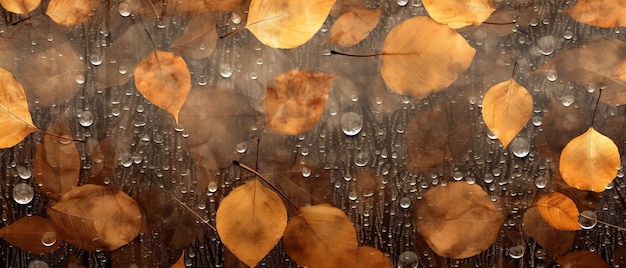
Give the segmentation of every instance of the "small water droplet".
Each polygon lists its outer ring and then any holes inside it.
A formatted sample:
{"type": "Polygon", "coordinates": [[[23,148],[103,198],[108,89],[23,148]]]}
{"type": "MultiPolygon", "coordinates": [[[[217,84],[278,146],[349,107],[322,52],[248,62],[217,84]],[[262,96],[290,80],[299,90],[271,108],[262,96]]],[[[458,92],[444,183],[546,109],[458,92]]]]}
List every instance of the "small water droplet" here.
{"type": "Polygon", "coordinates": [[[564,107],[568,107],[572,104],[574,103],[575,99],[573,95],[564,95],[566,96],[562,96],[560,99],[561,102],[564,107]]]}
{"type": "Polygon", "coordinates": [[[16,167],[18,174],[18,175],[20,178],[25,180],[31,178],[32,174],[31,168],[30,170],[29,168],[22,166],[18,166],[16,167]]]}
{"type": "Polygon", "coordinates": [[[463,172],[459,171],[455,171],[453,174],[453,179],[457,181],[459,181],[463,179],[463,172]]]}
{"type": "Polygon", "coordinates": [[[34,196],[34,192],[33,187],[28,184],[24,183],[18,183],[14,186],[13,190],[12,195],[13,193],[13,199],[19,204],[27,204],[31,202],[33,200],[34,196]]]}
{"type": "Polygon", "coordinates": [[[120,161],[121,165],[125,167],[129,167],[131,166],[133,162],[132,160],[132,156],[130,153],[126,152],[125,152],[120,155],[120,161]]]}
{"type": "Polygon", "coordinates": [[[208,188],[209,192],[213,193],[217,191],[218,187],[217,183],[213,181],[211,181],[210,183],[209,181],[208,188]]]}
{"type": "Polygon", "coordinates": [[[227,63],[221,63],[219,69],[220,75],[225,78],[228,78],[232,76],[233,72],[232,67],[227,63]]]}
{"type": "Polygon", "coordinates": [[[537,127],[541,126],[542,124],[542,117],[538,115],[536,115],[532,117],[532,124],[537,127]]]}
{"type": "Polygon", "coordinates": [[[548,182],[547,178],[541,175],[535,179],[535,184],[538,189],[542,189],[546,187],[548,182]]]}
{"type": "Polygon", "coordinates": [[[240,15],[237,13],[232,13],[231,20],[234,24],[238,24],[241,23],[242,19],[240,15]]]}
{"type": "Polygon", "coordinates": [[[76,76],[75,81],[77,84],[81,85],[85,83],[85,77],[81,74],[80,74],[76,76]]]}
{"type": "Polygon", "coordinates": [[[79,122],[81,126],[86,127],[88,127],[92,125],[94,121],[94,117],[92,112],[88,110],[87,110],[83,112],[79,118],[79,122]]]}
{"type": "Polygon", "coordinates": [[[97,54],[91,54],[89,58],[92,65],[97,66],[101,65],[103,61],[103,60],[101,56],[97,54]]]}
{"type": "Polygon", "coordinates": [[[569,30],[566,30],[563,35],[564,38],[568,40],[572,38],[573,36],[573,32],[569,30]]]}
{"type": "Polygon", "coordinates": [[[57,241],[57,237],[55,232],[44,232],[42,235],[41,240],[42,244],[47,247],[53,246],[56,242],[57,241]]]}
{"type": "Polygon", "coordinates": [[[302,170],[302,175],[305,179],[306,178],[310,177],[311,174],[311,170],[309,168],[305,167],[303,167],[302,170]]]}
{"type": "Polygon", "coordinates": [[[123,75],[127,74],[128,70],[126,66],[124,65],[120,65],[118,69],[119,73],[123,75]]]}
{"type": "Polygon", "coordinates": [[[545,71],[546,80],[553,82],[557,80],[558,76],[557,72],[554,70],[549,70],[545,71]]]}
{"type": "Polygon", "coordinates": [[[519,158],[523,158],[527,156],[529,154],[530,150],[530,145],[528,141],[525,138],[521,137],[517,137],[513,139],[513,141],[509,144],[509,148],[514,155],[519,158]]]}
{"type": "Polygon", "coordinates": [[[402,7],[407,5],[409,1],[407,0],[397,0],[398,7],[399,6],[401,6],[402,7]]]}
{"type": "Polygon", "coordinates": [[[406,197],[403,197],[399,199],[399,204],[401,208],[406,209],[410,207],[411,206],[411,202],[410,198],[406,197]]]}
{"type": "Polygon", "coordinates": [[[251,78],[249,79],[256,80],[258,78],[258,74],[255,72],[251,72],[249,76],[251,78]]]}
{"type": "Polygon", "coordinates": [[[118,7],[118,11],[120,15],[124,17],[128,17],[131,13],[131,9],[129,4],[128,3],[124,1],[125,2],[120,3],[118,7]]]}
{"type": "Polygon", "coordinates": [[[521,258],[524,254],[525,250],[525,247],[522,245],[519,245],[509,248],[509,256],[512,258],[517,259],[521,258]]]}
{"type": "Polygon", "coordinates": [[[411,251],[406,251],[401,253],[398,257],[397,267],[400,268],[417,268],[419,264],[419,260],[418,255],[411,251]]]}
{"type": "Polygon", "coordinates": [[[578,221],[580,226],[584,229],[591,229],[596,226],[597,222],[597,216],[594,212],[589,210],[586,210],[580,213],[578,221]]]}
{"type": "Polygon", "coordinates": [[[370,157],[368,156],[370,155],[365,152],[360,152],[355,155],[354,160],[355,165],[362,167],[368,164],[370,157]]]}
{"type": "Polygon", "coordinates": [[[248,143],[249,142],[245,141],[243,142],[242,142],[236,145],[236,148],[235,148],[237,152],[241,154],[245,153],[247,149],[248,143]]]}
{"type": "Polygon", "coordinates": [[[342,115],[340,121],[343,133],[349,136],[353,136],[358,134],[362,129],[363,125],[363,120],[360,115],[354,112],[347,112],[342,115]]]}

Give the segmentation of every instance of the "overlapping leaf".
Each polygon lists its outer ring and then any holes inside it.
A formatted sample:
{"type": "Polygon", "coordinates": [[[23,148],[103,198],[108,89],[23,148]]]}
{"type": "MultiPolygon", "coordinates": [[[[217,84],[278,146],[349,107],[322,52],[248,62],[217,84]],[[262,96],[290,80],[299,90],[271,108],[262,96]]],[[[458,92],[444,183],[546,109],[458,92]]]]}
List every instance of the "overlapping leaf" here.
{"type": "Polygon", "coordinates": [[[513,79],[510,79],[491,87],[486,93],[483,99],[482,113],[484,121],[487,126],[498,138],[506,148],[519,132],[526,125],[532,114],[533,108],[533,102],[532,97],[527,90],[513,79]]]}
{"type": "Polygon", "coordinates": [[[554,256],[560,256],[567,252],[568,250],[573,244],[576,235],[576,231],[566,231],[555,229],[546,221],[540,215],[537,207],[530,207],[525,211],[523,219],[523,228],[524,234],[535,239],[540,246],[546,250],[546,252],[554,256]]]}
{"type": "Polygon", "coordinates": [[[378,249],[366,246],[359,246],[357,249],[357,267],[364,268],[394,268],[393,264],[390,259],[381,252],[378,249]]]}
{"type": "Polygon", "coordinates": [[[63,238],[59,235],[50,221],[39,216],[23,217],[0,230],[0,238],[1,238],[25,251],[35,254],[45,254],[53,252],[60,247],[63,242],[63,238]]]}
{"type": "Polygon", "coordinates": [[[26,14],[32,11],[37,8],[40,4],[42,0],[0,0],[0,5],[5,9],[11,12],[18,14],[26,14]]]}
{"type": "Polygon", "coordinates": [[[29,134],[37,129],[33,124],[26,97],[24,90],[20,84],[13,76],[10,72],[3,68],[0,68],[0,148],[8,148],[13,146],[20,142],[29,134]]]}
{"type": "Polygon", "coordinates": [[[168,9],[173,11],[175,14],[184,13],[198,14],[207,13],[210,11],[225,11],[232,10],[243,4],[244,0],[196,0],[192,1],[184,0],[167,0],[167,5],[168,9]]]}
{"type": "Polygon", "coordinates": [[[423,0],[422,2],[427,12],[433,19],[439,23],[445,24],[454,29],[461,28],[470,25],[478,25],[482,23],[496,10],[493,5],[492,0],[423,0]]]}
{"type": "Polygon", "coordinates": [[[79,24],[85,21],[88,17],[92,10],[100,4],[101,0],[51,0],[48,5],[46,13],[53,21],[61,25],[71,26],[79,24]]]}
{"type": "Polygon", "coordinates": [[[624,15],[626,12],[626,0],[578,0],[573,7],[564,11],[563,13],[569,15],[577,21],[583,23],[601,27],[610,28],[622,26],[626,26],[626,18],[624,15]]]}
{"type": "Polygon", "coordinates": [[[574,268],[585,268],[589,267],[600,268],[607,268],[612,267],[607,264],[605,260],[599,255],[590,251],[584,250],[580,251],[571,252],[557,259],[556,261],[561,267],[574,268]]]}
{"type": "Polygon", "coordinates": [[[568,231],[569,230],[580,230],[581,228],[578,222],[578,218],[579,212],[574,202],[567,196],[558,192],[554,192],[540,198],[535,205],[540,215],[549,225],[558,230],[568,231]]]}
{"type": "Polygon", "coordinates": [[[208,13],[192,16],[182,36],[175,40],[171,47],[173,49],[180,52],[182,56],[190,57],[194,59],[200,59],[208,57],[214,51],[217,41],[217,33],[215,25],[215,21],[212,14],[208,13]]]}
{"type": "Polygon", "coordinates": [[[345,47],[355,45],[367,37],[371,31],[375,28],[377,24],[382,11],[378,10],[358,9],[345,13],[335,21],[330,31],[330,43],[336,44],[345,47]]]}

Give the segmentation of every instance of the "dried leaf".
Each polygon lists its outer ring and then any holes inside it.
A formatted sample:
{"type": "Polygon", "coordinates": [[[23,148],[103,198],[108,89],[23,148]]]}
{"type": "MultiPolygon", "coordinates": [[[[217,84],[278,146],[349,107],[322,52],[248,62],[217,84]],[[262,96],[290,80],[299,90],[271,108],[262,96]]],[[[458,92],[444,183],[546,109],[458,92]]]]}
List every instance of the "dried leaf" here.
{"type": "Polygon", "coordinates": [[[187,266],[185,264],[185,260],[184,255],[185,257],[185,252],[183,251],[178,261],[171,266],[169,267],[172,268],[186,268],[187,266]]]}
{"type": "MultiPolygon", "coordinates": [[[[547,106],[543,114],[542,127],[543,131],[537,136],[534,143],[542,157],[556,161],[558,160],[563,149],[571,140],[587,130],[591,121],[593,111],[586,108],[589,106],[581,106],[577,107],[576,105],[565,106],[558,100],[553,100],[547,106]]],[[[583,102],[582,98],[577,98],[573,102],[583,102]]]]}
{"type": "Polygon", "coordinates": [[[81,162],[79,153],[75,144],[71,139],[72,135],[70,130],[65,121],[64,112],[61,115],[54,124],[49,127],[48,132],[62,137],[66,137],[65,139],[56,137],[51,135],[44,135],[38,147],[37,147],[33,161],[33,169],[36,182],[40,185],[43,192],[54,199],[58,200],[64,194],[78,185],[81,169],[81,162]]]}
{"type": "Polygon", "coordinates": [[[367,37],[371,31],[375,28],[377,24],[382,11],[378,10],[358,9],[346,13],[337,19],[330,30],[330,38],[329,42],[335,44],[346,47],[355,45],[367,37]]]}
{"type": "Polygon", "coordinates": [[[287,211],[280,197],[272,190],[262,185],[256,178],[236,188],[222,200],[216,214],[216,227],[222,241],[238,258],[251,267],[255,266],[275,246],[282,236],[287,224],[287,211]]]}
{"type": "Polygon", "coordinates": [[[537,207],[530,207],[525,211],[523,219],[523,228],[524,234],[535,239],[540,246],[546,250],[546,252],[554,256],[558,257],[566,253],[573,244],[576,235],[576,231],[565,231],[556,229],[543,219],[539,213],[537,207]]]}
{"type": "Polygon", "coordinates": [[[208,13],[204,13],[204,14],[192,16],[182,36],[175,40],[171,47],[173,49],[181,53],[181,55],[195,59],[202,59],[207,57],[212,53],[216,46],[217,42],[217,33],[215,25],[215,21],[212,14],[208,13]]]}
{"type": "Polygon", "coordinates": [[[227,11],[232,10],[241,5],[246,1],[240,0],[195,0],[191,1],[187,0],[167,0],[167,5],[168,9],[172,10],[174,14],[186,13],[197,14],[202,13],[206,13],[210,11],[227,11]]]}
{"type": "Polygon", "coordinates": [[[621,245],[616,248],[611,257],[611,262],[614,266],[615,267],[621,267],[626,264],[626,245],[621,245]]]}
{"type": "Polygon", "coordinates": [[[52,223],[48,220],[39,216],[32,216],[21,218],[8,226],[0,229],[0,237],[4,239],[11,244],[16,246],[25,251],[27,251],[33,254],[45,254],[53,252],[60,247],[63,242],[62,237],[56,232],[52,223]]]}
{"type": "Polygon", "coordinates": [[[563,13],[570,16],[578,22],[595,26],[607,28],[612,28],[620,26],[626,26],[626,17],[623,16],[626,12],[626,0],[578,0],[573,7],[564,11],[563,13]]]}
{"type": "Polygon", "coordinates": [[[482,113],[484,121],[487,126],[498,138],[502,143],[505,148],[525,126],[532,115],[533,107],[533,102],[532,97],[527,90],[513,79],[509,79],[491,87],[485,94],[483,100],[482,113]]]}
{"type": "Polygon", "coordinates": [[[578,189],[599,192],[604,191],[606,186],[613,181],[621,164],[619,150],[612,140],[598,132],[593,128],[589,128],[586,132],[570,141],[563,150],[561,154],[559,166],[560,173],[567,184],[578,189]]]}
{"type": "Polygon", "coordinates": [[[178,114],[183,105],[191,87],[191,76],[186,63],[182,57],[170,52],[154,49],[152,53],[138,64],[135,70],[135,85],[145,98],[155,105],[169,112],[174,116],[176,123],[178,123],[178,114]]]}
{"type": "Polygon", "coordinates": [[[67,192],[59,201],[48,208],[48,213],[57,231],[70,243],[82,249],[90,251],[103,250],[114,250],[130,242],[138,235],[142,222],[141,212],[135,201],[124,192],[97,185],[82,185],[67,192]]]}
{"type": "Polygon", "coordinates": [[[590,251],[585,250],[581,251],[571,252],[557,259],[556,261],[561,267],[574,268],[585,268],[589,267],[600,268],[607,268],[612,267],[607,264],[605,260],[599,255],[590,251]]]}
{"type": "Polygon", "coordinates": [[[170,262],[168,260],[167,248],[161,244],[158,244],[158,248],[153,247],[153,241],[150,241],[150,235],[146,235],[141,242],[133,241],[109,253],[111,266],[116,267],[167,267],[174,261],[170,262]]]}
{"type": "Polygon", "coordinates": [[[565,231],[574,230],[580,230],[581,228],[578,222],[578,218],[579,212],[574,202],[570,198],[563,194],[558,192],[554,192],[540,198],[535,204],[541,217],[551,226],[556,229],[565,231]]]}
{"type": "Polygon", "coordinates": [[[13,13],[20,14],[26,14],[32,11],[38,7],[40,6],[41,0],[0,0],[0,5],[5,9],[13,13]]]}
{"type": "Polygon", "coordinates": [[[394,267],[392,262],[385,254],[378,250],[378,249],[366,246],[359,246],[357,249],[357,267],[364,268],[392,268],[394,267]]]}
{"type": "Polygon", "coordinates": [[[137,204],[142,212],[143,217],[142,218],[143,222],[140,232],[145,233],[150,232],[171,220],[174,215],[174,210],[176,205],[167,193],[162,189],[151,189],[151,190],[139,192],[133,198],[136,200],[137,204]]]}
{"type": "Polygon", "coordinates": [[[37,129],[33,124],[26,97],[24,90],[20,84],[13,76],[13,75],[4,68],[0,68],[0,148],[7,148],[12,147],[19,143],[29,134],[37,129]]]}
{"type": "Polygon", "coordinates": [[[251,0],[246,28],[252,32],[260,42],[270,47],[277,48],[295,48],[305,43],[312,38],[321,27],[336,0],[311,0],[307,1],[287,0],[251,0]]]}
{"type": "Polygon", "coordinates": [[[445,24],[454,29],[458,29],[470,25],[478,25],[482,23],[496,10],[493,5],[492,0],[423,0],[422,2],[430,17],[439,23],[445,24]]]}
{"type": "Polygon", "coordinates": [[[267,126],[281,133],[294,135],[306,131],[316,125],[323,111],[327,101],[331,84],[336,75],[330,75],[302,70],[291,70],[280,75],[268,84],[264,103],[265,107],[267,126]]]}
{"type": "Polygon", "coordinates": [[[46,11],[46,15],[47,15],[55,22],[61,25],[71,26],[79,24],[85,21],[94,8],[100,5],[101,0],[51,0],[46,11]]]}
{"type": "Polygon", "coordinates": [[[86,183],[104,185],[107,180],[110,182],[116,169],[118,164],[117,152],[114,147],[113,142],[110,138],[107,138],[99,141],[90,137],[86,142],[86,154],[92,163],[90,169],[83,171],[86,173],[87,177],[86,183]]]}
{"type": "Polygon", "coordinates": [[[447,26],[437,23],[428,17],[418,16],[406,20],[395,26],[386,37],[381,57],[383,64],[380,71],[383,78],[388,86],[397,93],[423,99],[432,93],[444,89],[453,83],[470,65],[475,53],[475,49],[471,47],[463,37],[447,26]]]}
{"type": "Polygon", "coordinates": [[[357,267],[357,245],[356,232],[352,224],[349,219],[342,210],[323,203],[322,205],[303,207],[299,209],[300,215],[291,217],[285,230],[283,241],[283,245],[288,256],[294,260],[299,266],[318,267],[357,267]]]}
{"type": "Polygon", "coordinates": [[[457,259],[470,257],[478,254],[489,247],[495,242],[504,221],[504,216],[491,201],[486,193],[479,185],[462,182],[451,182],[446,185],[433,188],[426,192],[417,207],[416,222],[418,232],[423,236],[430,247],[439,255],[446,258],[453,258],[457,259]]]}

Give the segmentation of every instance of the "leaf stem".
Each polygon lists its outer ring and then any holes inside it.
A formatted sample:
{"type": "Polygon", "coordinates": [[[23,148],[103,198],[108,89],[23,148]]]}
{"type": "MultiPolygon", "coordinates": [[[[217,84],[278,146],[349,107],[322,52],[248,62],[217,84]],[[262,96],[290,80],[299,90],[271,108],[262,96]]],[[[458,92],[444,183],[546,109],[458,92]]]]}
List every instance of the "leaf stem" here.
{"type": "Polygon", "coordinates": [[[173,198],[181,205],[194,215],[205,224],[209,227],[216,232],[217,232],[216,228],[209,223],[208,220],[203,219],[197,212],[190,207],[175,196],[169,193],[172,198],[173,198]]]}
{"type": "Polygon", "coordinates": [[[151,1],[153,0],[148,0],[148,1],[150,4],[152,8],[157,19],[161,19],[160,15],[159,15],[155,6],[153,2],[151,1]]]}
{"type": "Polygon", "coordinates": [[[622,227],[606,222],[599,220],[595,218],[590,217],[581,213],[580,212],[579,216],[590,220],[595,221],[599,223],[603,224],[607,226],[615,228],[619,230],[626,231],[626,228],[622,227]]]}
{"type": "Polygon", "coordinates": [[[333,55],[339,55],[353,57],[378,57],[384,55],[382,54],[378,54],[360,55],[350,54],[336,51],[332,50],[329,52],[333,55]]]}
{"type": "Polygon", "coordinates": [[[602,88],[599,88],[599,93],[595,106],[591,122],[591,127],[593,127],[595,120],[597,111],[602,94],[602,88]]]}
{"type": "Polygon", "coordinates": [[[228,33],[219,37],[221,39],[228,37],[241,31],[246,28],[244,27],[245,28],[240,28],[231,32],[228,33]]]}
{"type": "Polygon", "coordinates": [[[297,211],[298,211],[298,207],[289,199],[275,186],[265,178],[259,173],[253,169],[235,160],[233,160],[233,164],[242,168],[254,174],[258,177],[260,178],[266,183],[276,192],[292,206],[297,211]]]}
{"type": "Polygon", "coordinates": [[[56,134],[43,130],[37,128],[35,131],[42,134],[51,136],[59,139],[62,140],[70,142],[70,141],[79,142],[85,142],[85,140],[81,139],[76,139],[56,134]]]}

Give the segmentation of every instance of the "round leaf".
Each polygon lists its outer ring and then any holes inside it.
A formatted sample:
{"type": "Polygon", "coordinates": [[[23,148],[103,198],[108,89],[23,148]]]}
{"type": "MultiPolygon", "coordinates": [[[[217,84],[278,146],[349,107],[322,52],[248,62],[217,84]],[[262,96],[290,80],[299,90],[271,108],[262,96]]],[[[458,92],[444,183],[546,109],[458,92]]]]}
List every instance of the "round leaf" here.
{"type": "Polygon", "coordinates": [[[4,9],[17,14],[25,14],[30,12],[37,8],[40,4],[42,0],[0,0],[0,3],[4,9]]]}
{"type": "Polygon", "coordinates": [[[576,231],[568,231],[558,230],[554,228],[542,218],[538,211],[537,207],[531,207],[526,210],[523,219],[523,228],[524,234],[535,239],[540,246],[546,250],[546,252],[557,257],[563,255],[573,244],[576,235],[576,231]]]}
{"type": "Polygon", "coordinates": [[[626,18],[624,15],[626,12],[626,0],[578,0],[573,7],[564,11],[563,13],[568,15],[579,22],[605,28],[612,28],[620,26],[626,26],[626,18]]]}
{"type": "Polygon", "coordinates": [[[54,227],[50,221],[39,216],[33,216],[21,218],[0,230],[0,237],[23,250],[27,251],[34,254],[45,254],[50,253],[59,248],[63,241],[60,235],[56,232],[54,227]]]}
{"type": "Polygon", "coordinates": [[[558,230],[580,230],[581,228],[578,222],[578,218],[579,212],[574,202],[567,196],[558,192],[554,192],[540,198],[535,205],[537,208],[539,213],[544,220],[554,228],[558,230]]]}
{"type": "Polygon", "coordinates": [[[330,43],[336,44],[345,47],[355,45],[367,37],[369,34],[376,26],[382,11],[378,10],[359,9],[353,11],[347,12],[337,19],[330,30],[330,43]]]}
{"type": "Polygon", "coordinates": [[[8,148],[15,145],[24,139],[27,135],[36,130],[36,128],[33,124],[26,97],[24,90],[20,84],[13,76],[10,72],[0,67],[0,148],[8,148]]]}
{"type": "Polygon", "coordinates": [[[490,88],[486,93],[483,100],[482,113],[484,121],[487,126],[498,138],[506,148],[519,132],[526,125],[532,114],[533,108],[533,102],[532,97],[525,88],[512,79],[509,79],[490,88]]]}
{"type": "Polygon", "coordinates": [[[62,25],[71,26],[79,24],[85,21],[94,8],[100,4],[101,0],[51,0],[46,11],[46,15],[48,15],[52,20],[58,24],[62,25]]]}
{"type": "Polygon", "coordinates": [[[439,23],[445,24],[454,29],[458,29],[470,25],[478,25],[482,23],[496,10],[493,5],[491,0],[423,0],[422,2],[427,12],[433,19],[439,23]]]}

